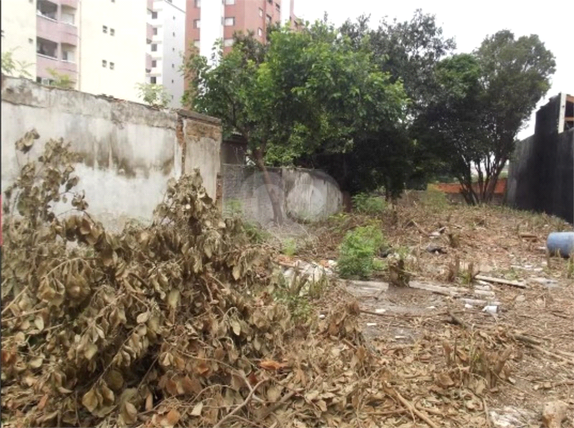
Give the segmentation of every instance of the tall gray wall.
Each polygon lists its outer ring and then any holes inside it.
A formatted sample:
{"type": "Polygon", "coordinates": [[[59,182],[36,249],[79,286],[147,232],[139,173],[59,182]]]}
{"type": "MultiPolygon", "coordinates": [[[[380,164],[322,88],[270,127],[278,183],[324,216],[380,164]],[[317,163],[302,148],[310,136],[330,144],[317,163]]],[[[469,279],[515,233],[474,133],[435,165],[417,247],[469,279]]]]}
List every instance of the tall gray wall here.
{"type": "Polygon", "coordinates": [[[42,86],[28,80],[4,77],[2,93],[2,160],[1,185],[3,190],[17,177],[20,167],[29,159],[36,159],[47,140],[61,138],[72,143],[72,149],[82,155],[82,161],[75,167],[80,179],[78,190],[85,190],[90,212],[108,227],[121,228],[127,219],[134,218],[146,222],[151,219],[153,210],[163,198],[168,179],[199,168],[207,191],[212,198],[216,197],[217,179],[220,169],[221,126],[218,120],[207,116],[181,111],[157,110],[144,105],[73,91],[42,86]],[[32,150],[26,155],[16,151],[14,143],[33,127],[40,135],[32,150]]]}
{"type": "Polygon", "coordinates": [[[541,127],[537,126],[537,133],[530,137],[518,143],[510,163],[506,199],[507,204],[521,209],[545,212],[561,217],[574,224],[574,128],[559,134],[550,127],[541,127]]]}
{"type": "MultiPolygon", "coordinates": [[[[342,206],[342,195],[336,182],[324,172],[316,170],[280,168],[270,168],[269,171],[275,191],[280,197],[283,212],[291,219],[295,219],[313,221],[325,218],[339,211],[342,206]]],[[[225,164],[222,167],[222,197],[223,209],[227,214],[234,213],[240,213],[248,220],[253,221],[265,226],[273,221],[273,212],[271,202],[261,174],[255,167],[225,164]]]]}

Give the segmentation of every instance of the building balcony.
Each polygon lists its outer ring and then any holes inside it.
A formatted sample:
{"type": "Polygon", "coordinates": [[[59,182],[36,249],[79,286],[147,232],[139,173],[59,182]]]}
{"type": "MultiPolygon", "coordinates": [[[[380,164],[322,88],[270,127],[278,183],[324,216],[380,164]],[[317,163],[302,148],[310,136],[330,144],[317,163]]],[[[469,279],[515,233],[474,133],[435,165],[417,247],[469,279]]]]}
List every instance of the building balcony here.
{"type": "Polygon", "coordinates": [[[148,43],[152,43],[151,42],[153,38],[153,27],[151,24],[147,23],[146,26],[146,39],[148,43]]]}
{"type": "Polygon", "coordinates": [[[38,53],[36,58],[37,76],[44,78],[50,78],[51,76],[48,70],[52,69],[60,73],[66,74],[71,76],[72,80],[77,81],[77,64],[72,62],[64,61],[45,55],[40,54],[38,53]]]}
{"type": "Polygon", "coordinates": [[[59,0],[60,5],[62,6],[66,6],[71,8],[76,9],[78,8],[78,0],[59,0]]]}
{"type": "Polygon", "coordinates": [[[146,53],[146,69],[151,70],[152,68],[152,56],[148,53],[146,53]]]}
{"type": "Polygon", "coordinates": [[[59,22],[46,16],[38,14],[37,17],[37,37],[58,43],[63,43],[75,46],[78,46],[78,30],[75,25],[59,22]]]}
{"type": "Polygon", "coordinates": [[[152,0],[147,0],[147,9],[151,11],[153,11],[153,5],[154,1],[152,0]]]}

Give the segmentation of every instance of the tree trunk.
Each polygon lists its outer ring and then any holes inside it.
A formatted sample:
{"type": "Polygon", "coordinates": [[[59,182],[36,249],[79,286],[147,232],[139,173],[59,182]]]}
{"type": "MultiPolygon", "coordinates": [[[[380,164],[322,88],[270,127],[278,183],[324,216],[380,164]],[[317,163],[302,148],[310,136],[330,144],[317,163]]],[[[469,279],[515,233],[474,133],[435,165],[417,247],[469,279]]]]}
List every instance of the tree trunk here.
{"type": "Polygon", "coordinates": [[[264,182],[266,186],[267,192],[271,201],[274,217],[274,221],[279,225],[283,224],[283,216],[280,198],[276,191],[273,187],[272,181],[264,161],[262,152],[259,149],[254,151],[255,162],[257,166],[262,173],[264,182]]]}

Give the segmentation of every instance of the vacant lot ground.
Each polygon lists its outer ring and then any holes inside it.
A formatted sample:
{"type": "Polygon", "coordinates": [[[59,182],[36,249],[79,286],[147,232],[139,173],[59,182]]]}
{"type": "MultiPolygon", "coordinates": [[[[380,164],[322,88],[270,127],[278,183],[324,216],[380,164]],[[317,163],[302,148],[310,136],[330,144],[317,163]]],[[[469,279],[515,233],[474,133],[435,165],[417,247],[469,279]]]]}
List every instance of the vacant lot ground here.
{"type": "MultiPolygon", "coordinates": [[[[414,192],[406,195],[398,205],[372,215],[339,215],[299,236],[296,244],[288,243],[288,256],[280,256],[286,265],[298,259],[328,265],[328,260],[337,260],[339,245],[345,233],[360,225],[373,224],[381,229],[389,246],[382,263],[395,254],[401,254],[410,278],[410,287],[393,286],[385,269],[374,273],[369,284],[336,280],[316,306],[322,317],[342,301],[357,301],[361,311],[359,323],[370,350],[380,359],[380,373],[405,400],[374,402],[361,408],[364,413],[381,416],[384,426],[483,426],[540,426],[543,404],[560,399],[569,406],[569,415],[574,408],[574,261],[547,256],[544,246],[549,232],[572,229],[567,223],[549,216],[516,211],[501,207],[471,207],[449,204],[439,192],[414,192]],[[431,420],[424,422],[414,410],[419,410],[431,420]]],[[[562,427],[574,427],[572,418],[566,418],[562,427]]]]}

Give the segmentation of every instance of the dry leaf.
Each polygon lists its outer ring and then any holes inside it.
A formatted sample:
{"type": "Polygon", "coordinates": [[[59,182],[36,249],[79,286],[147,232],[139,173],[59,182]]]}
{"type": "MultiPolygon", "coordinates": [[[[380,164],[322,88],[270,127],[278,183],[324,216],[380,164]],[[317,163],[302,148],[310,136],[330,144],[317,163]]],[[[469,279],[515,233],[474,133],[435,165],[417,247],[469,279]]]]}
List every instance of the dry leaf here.
{"type": "Polygon", "coordinates": [[[288,365],[284,363],[280,363],[272,360],[264,360],[259,363],[260,367],[266,370],[274,371],[282,369],[288,366],[288,365]]]}
{"type": "Polygon", "coordinates": [[[138,324],[141,324],[146,322],[149,320],[151,313],[148,311],[145,312],[138,315],[136,320],[138,324]]]}
{"type": "Polygon", "coordinates": [[[30,360],[29,364],[28,364],[30,368],[36,369],[41,367],[43,363],[43,357],[37,357],[31,360],[30,360]]]}
{"type": "Polygon", "coordinates": [[[145,410],[147,411],[151,411],[153,408],[153,396],[151,392],[147,395],[145,402],[145,410]]]}
{"type": "Polygon", "coordinates": [[[126,424],[134,424],[136,421],[138,412],[135,406],[131,403],[127,401],[123,403],[122,408],[121,414],[123,419],[126,424]]]}
{"type": "Polygon", "coordinates": [[[169,426],[174,426],[178,423],[181,418],[181,414],[175,409],[171,409],[166,416],[166,420],[169,426]]]}
{"type": "Polygon", "coordinates": [[[37,406],[38,410],[43,410],[47,403],[49,397],[46,393],[40,400],[37,406]]]}
{"type": "Polygon", "coordinates": [[[274,386],[270,386],[267,390],[267,397],[269,401],[274,403],[275,402],[281,397],[281,390],[277,387],[273,385],[274,386]]]}
{"type": "Polygon", "coordinates": [[[34,323],[36,327],[39,331],[42,331],[44,328],[44,320],[42,316],[37,316],[34,321],[34,323]]]}
{"type": "Polygon", "coordinates": [[[197,416],[197,417],[201,416],[202,411],[203,407],[203,403],[201,402],[199,402],[199,403],[195,405],[191,412],[192,417],[193,416],[197,416]]]}
{"type": "Polygon", "coordinates": [[[90,389],[82,398],[82,404],[92,413],[95,411],[99,403],[98,404],[98,399],[96,393],[94,389],[90,389]]]}

